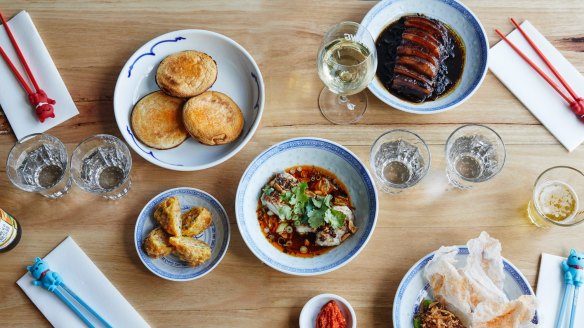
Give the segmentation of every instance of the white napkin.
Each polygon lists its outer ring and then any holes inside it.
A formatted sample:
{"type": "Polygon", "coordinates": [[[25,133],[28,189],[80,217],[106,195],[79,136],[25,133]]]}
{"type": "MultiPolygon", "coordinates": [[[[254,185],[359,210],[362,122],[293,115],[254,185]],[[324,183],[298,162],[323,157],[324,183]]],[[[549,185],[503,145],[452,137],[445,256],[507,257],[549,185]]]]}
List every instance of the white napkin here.
{"type": "MultiPolygon", "coordinates": [[[[569,104],[512,49],[506,42],[502,40],[490,49],[489,58],[489,68],[498,79],[513,93],[568,151],[572,151],[584,141],[584,123],[579,121],[570,109],[569,104]]],[[[584,77],[562,55],[528,20],[520,24],[526,32],[577,94],[584,97],[584,77]]],[[[523,37],[518,30],[514,30],[507,37],[547,74],[563,88],[560,83],[523,37]]]]}
{"type": "MultiPolygon", "coordinates": [[[[75,242],[70,236],[66,239],[43,259],[48,263],[50,269],[60,274],[66,285],[98,313],[113,327],[150,327],[146,322],[111,283],[75,242]]],[[[34,286],[31,282],[35,279],[28,272],[16,282],[54,327],[87,327],[84,323],[62,302],[52,293],[40,286],[34,286]]],[[[96,320],[92,320],[99,327],[103,326],[96,320]]],[[[34,264],[34,259],[30,259],[30,265],[34,264]]]]}
{"type": "MultiPolygon", "coordinates": [[[[55,111],[55,118],[47,118],[44,123],[40,123],[29,101],[26,93],[4,60],[0,56],[0,103],[17,138],[20,139],[30,134],[43,132],[77,115],[78,111],[61,77],[28,13],[23,10],[10,20],[8,24],[26,60],[40,87],[47,93],[48,97],[56,100],[55,111]]],[[[0,45],[17,68],[25,80],[32,87],[27,75],[6,33],[4,26],[0,25],[0,45]]]]}
{"type": "MultiPolygon", "coordinates": [[[[561,263],[565,258],[553,255],[542,253],[537,286],[537,296],[539,304],[538,312],[539,318],[539,328],[554,328],[556,322],[564,291],[564,287],[563,272],[561,268],[561,263]]],[[[584,327],[584,295],[583,288],[580,288],[579,300],[576,311],[576,315],[574,323],[574,327],[584,327]]],[[[571,301],[572,297],[570,297],[570,302],[567,306],[565,320],[571,311],[571,301]]]]}

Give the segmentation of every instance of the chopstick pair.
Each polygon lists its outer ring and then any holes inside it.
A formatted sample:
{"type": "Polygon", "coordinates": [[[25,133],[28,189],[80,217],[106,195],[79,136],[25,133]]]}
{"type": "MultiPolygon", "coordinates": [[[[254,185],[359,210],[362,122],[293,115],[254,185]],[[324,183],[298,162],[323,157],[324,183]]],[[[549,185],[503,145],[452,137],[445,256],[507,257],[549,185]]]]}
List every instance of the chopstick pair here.
{"type": "Polygon", "coordinates": [[[0,10],[0,19],[10,40],[13,47],[16,52],[21,63],[25,70],[28,77],[33,84],[32,89],[27,83],[18,71],[2,47],[0,47],[0,54],[24,89],[28,95],[29,101],[35,110],[36,115],[42,124],[46,119],[55,117],[53,105],[57,104],[54,99],[49,98],[45,92],[39,86],[32,72],[13,35],[11,30],[8,25],[2,12],[0,10]]]}
{"type": "Polygon", "coordinates": [[[88,317],[83,314],[82,310],[83,308],[93,316],[107,328],[112,328],[112,326],[86,303],[65,284],[61,276],[56,272],[50,270],[47,263],[37,257],[34,264],[31,266],[27,266],[27,270],[31,273],[34,278],[33,283],[36,286],[41,286],[54,294],[66,305],[90,328],[94,328],[95,326],[88,317]],[[71,298],[79,304],[82,308],[79,308],[75,303],[70,300],[71,298]]]}
{"type": "Polygon", "coordinates": [[[552,72],[564,87],[567,93],[563,90],[544,72],[530,59],[498,29],[495,30],[498,35],[511,46],[512,49],[525,61],[563,98],[567,101],[571,109],[580,121],[584,122],[584,98],[578,96],[575,92],[547,58],[541,51],[529,36],[517,22],[515,19],[511,18],[511,22],[515,26],[537,54],[552,72]]]}
{"type": "Polygon", "coordinates": [[[572,248],[567,260],[562,261],[561,266],[564,273],[564,279],[565,287],[558,317],[556,323],[556,328],[567,327],[563,325],[565,319],[564,318],[570,295],[572,295],[572,299],[571,310],[568,319],[568,327],[573,328],[577,305],[578,303],[579,288],[584,282],[584,253],[578,253],[572,248]]]}

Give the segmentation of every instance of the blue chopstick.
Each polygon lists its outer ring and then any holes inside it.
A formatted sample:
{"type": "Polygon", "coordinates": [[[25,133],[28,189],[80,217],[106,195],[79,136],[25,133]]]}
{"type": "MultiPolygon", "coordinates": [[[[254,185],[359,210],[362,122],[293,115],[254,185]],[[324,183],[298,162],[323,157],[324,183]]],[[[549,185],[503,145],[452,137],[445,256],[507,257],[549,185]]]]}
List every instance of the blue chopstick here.
{"type": "Polygon", "coordinates": [[[112,326],[102,317],[86,303],[64,283],[60,275],[56,272],[50,270],[47,263],[37,257],[34,264],[31,266],[27,266],[27,270],[31,273],[35,280],[33,280],[33,284],[44,288],[53,293],[66,305],[90,328],[95,328],[89,318],[72,302],[70,300],[67,296],[71,297],[90,313],[107,328],[112,328],[112,326]],[[66,294],[65,294],[58,288],[60,287],[66,294]]]}
{"type": "Polygon", "coordinates": [[[556,323],[556,328],[560,328],[564,327],[566,309],[568,306],[568,301],[571,294],[572,297],[572,301],[570,314],[568,320],[568,327],[573,328],[578,300],[579,288],[584,282],[584,253],[578,253],[573,249],[571,249],[570,254],[567,260],[562,261],[561,266],[564,273],[564,284],[565,282],[564,294],[560,308],[559,314],[556,323]]]}

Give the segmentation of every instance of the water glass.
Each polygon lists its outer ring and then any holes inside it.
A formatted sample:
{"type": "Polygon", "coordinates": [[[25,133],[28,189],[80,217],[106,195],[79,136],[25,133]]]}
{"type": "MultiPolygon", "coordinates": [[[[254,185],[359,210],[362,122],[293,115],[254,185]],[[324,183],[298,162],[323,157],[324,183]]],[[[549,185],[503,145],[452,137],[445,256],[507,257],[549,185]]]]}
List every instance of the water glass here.
{"type": "Polygon", "coordinates": [[[65,145],[57,138],[47,134],[39,133],[27,136],[18,141],[12,148],[9,153],[6,166],[7,175],[12,183],[17,187],[25,191],[32,192],[37,192],[48,198],[59,198],[66,194],[70,188],[72,183],[70,177],[68,155],[65,145]]]}
{"type": "Polygon", "coordinates": [[[429,169],[431,160],[431,155],[427,145],[417,134],[406,130],[396,129],[387,132],[381,135],[374,143],[371,149],[370,156],[370,164],[381,190],[388,193],[398,193],[417,184],[427,173],[429,169]]]}
{"type": "Polygon", "coordinates": [[[559,166],[547,169],[538,177],[534,185],[532,197],[528,205],[527,211],[529,219],[538,227],[548,227],[553,225],[564,226],[572,226],[584,221],[584,210],[579,202],[579,198],[584,196],[584,174],[580,171],[574,168],[565,166],[559,166]]]}
{"type": "Polygon", "coordinates": [[[71,163],[71,168],[74,181],[80,188],[86,191],[103,196],[105,198],[114,200],[122,197],[127,194],[131,186],[130,174],[132,163],[131,155],[127,146],[118,138],[110,135],[100,134],[89,138],[80,143],[73,152],[71,163]]]}
{"type": "Polygon", "coordinates": [[[488,127],[481,125],[468,124],[456,129],[450,136],[446,142],[445,153],[447,164],[447,175],[448,179],[453,186],[462,189],[470,189],[477,183],[486,181],[494,177],[501,171],[505,163],[506,153],[504,144],[501,138],[495,131],[488,127]]]}

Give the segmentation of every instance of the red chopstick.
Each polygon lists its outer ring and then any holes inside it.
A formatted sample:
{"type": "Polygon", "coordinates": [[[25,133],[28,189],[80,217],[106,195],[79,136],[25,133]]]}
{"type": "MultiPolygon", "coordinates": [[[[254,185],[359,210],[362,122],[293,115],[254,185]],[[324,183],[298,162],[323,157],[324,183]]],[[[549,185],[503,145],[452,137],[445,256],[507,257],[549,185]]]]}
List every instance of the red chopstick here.
{"type": "Polygon", "coordinates": [[[553,87],[556,92],[570,104],[570,108],[578,117],[582,121],[584,121],[584,99],[578,96],[556,69],[553,65],[541,51],[533,41],[516,21],[511,17],[511,22],[520,32],[533,49],[544,62],[557,78],[568,92],[570,94],[566,94],[559,86],[515,45],[498,29],[495,30],[498,35],[511,46],[511,48],[535,70],[549,85],[553,87]]]}
{"type": "Polygon", "coordinates": [[[0,10],[0,19],[10,40],[12,45],[16,52],[20,61],[33,85],[34,89],[30,87],[13,63],[2,48],[0,46],[0,54],[7,64],[12,72],[25,90],[28,95],[29,102],[35,109],[36,115],[42,124],[46,119],[55,117],[53,105],[56,103],[54,99],[49,98],[43,90],[39,87],[35,78],[9,26],[6,21],[2,12],[0,10]]]}
{"type": "Polygon", "coordinates": [[[35,89],[38,90],[40,89],[33,74],[24,57],[15,39],[9,26],[6,21],[4,15],[0,10],[0,19],[13,46],[23,66],[35,89]]]}

